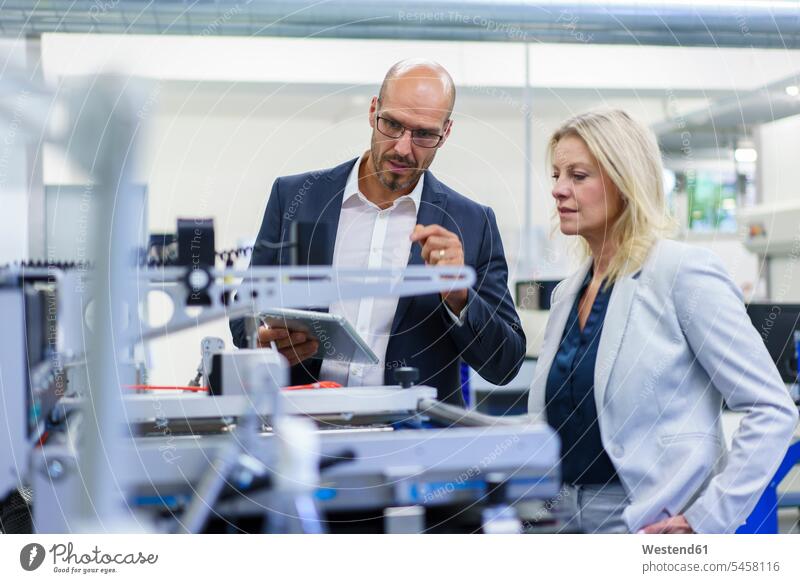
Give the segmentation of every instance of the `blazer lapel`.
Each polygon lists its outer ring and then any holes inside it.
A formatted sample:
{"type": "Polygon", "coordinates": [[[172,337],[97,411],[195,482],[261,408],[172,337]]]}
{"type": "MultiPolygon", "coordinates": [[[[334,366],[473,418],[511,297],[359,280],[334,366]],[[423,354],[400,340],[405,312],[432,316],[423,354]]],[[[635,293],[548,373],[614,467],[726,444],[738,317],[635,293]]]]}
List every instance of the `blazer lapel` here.
{"type": "MultiPolygon", "coordinates": [[[[326,225],[327,228],[312,231],[311,244],[316,249],[311,253],[323,259],[323,265],[332,265],[336,238],[343,199],[343,193],[350,173],[354,164],[358,162],[360,158],[356,158],[332,169],[319,179],[319,199],[307,205],[303,205],[306,211],[302,217],[309,222],[326,225]],[[322,206],[320,211],[317,203],[322,206]]],[[[314,360],[293,367],[292,382],[296,384],[305,384],[319,378],[321,370],[322,360],[314,360]]],[[[329,312],[329,308],[325,308],[318,311],[329,312]]]]}
{"type": "Polygon", "coordinates": [[[606,390],[621,344],[629,319],[629,314],[636,294],[638,282],[638,274],[626,276],[615,283],[608,306],[598,349],[595,367],[595,398],[598,415],[602,415],[606,390]]]}
{"type": "MultiPolygon", "coordinates": [[[[425,171],[425,180],[417,214],[417,223],[422,225],[437,224],[441,225],[444,214],[444,207],[446,200],[446,194],[438,180],[429,172],[425,171]]],[[[410,297],[400,297],[398,303],[391,329],[391,334],[395,334],[403,318],[414,299],[410,297]]],[[[424,265],[424,261],[421,255],[421,246],[416,243],[412,243],[409,255],[408,265],[424,265]]]]}
{"type": "Polygon", "coordinates": [[[534,378],[531,389],[531,394],[529,402],[529,413],[539,416],[544,420],[546,384],[551,366],[560,346],[566,324],[576,296],[591,265],[591,259],[587,259],[574,274],[567,279],[564,285],[565,289],[556,303],[552,304],[545,332],[551,336],[544,345],[537,361],[534,378]]]}
{"type": "Polygon", "coordinates": [[[350,173],[354,164],[359,163],[359,157],[334,168],[327,174],[326,178],[330,185],[327,189],[322,189],[322,194],[320,202],[322,210],[309,209],[312,214],[318,212],[314,220],[328,227],[321,232],[320,237],[312,237],[312,245],[315,241],[320,246],[318,256],[324,259],[324,265],[332,265],[336,238],[343,199],[343,193],[350,173]]]}

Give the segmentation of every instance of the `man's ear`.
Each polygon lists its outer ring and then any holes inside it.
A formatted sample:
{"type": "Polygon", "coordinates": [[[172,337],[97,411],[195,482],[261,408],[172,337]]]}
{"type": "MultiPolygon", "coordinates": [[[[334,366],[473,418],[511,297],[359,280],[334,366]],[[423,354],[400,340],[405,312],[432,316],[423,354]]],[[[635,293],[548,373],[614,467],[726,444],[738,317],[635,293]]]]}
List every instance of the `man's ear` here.
{"type": "Polygon", "coordinates": [[[369,121],[370,127],[375,128],[375,115],[377,111],[378,107],[378,97],[373,97],[370,104],[369,113],[369,121]]]}
{"type": "Polygon", "coordinates": [[[449,119],[446,124],[446,127],[444,132],[443,137],[438,147],[442,147],[449,137],[452,127],[453,123],[453,119],[449,119]]]}

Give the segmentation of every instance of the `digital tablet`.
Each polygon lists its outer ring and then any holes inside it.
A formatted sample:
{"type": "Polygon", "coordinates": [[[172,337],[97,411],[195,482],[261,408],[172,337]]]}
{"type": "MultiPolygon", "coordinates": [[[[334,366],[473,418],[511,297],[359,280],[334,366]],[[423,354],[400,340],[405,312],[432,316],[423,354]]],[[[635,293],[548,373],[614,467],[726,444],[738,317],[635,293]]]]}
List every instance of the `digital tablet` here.
{"type": "Polygon", "coordinates": [[[260,320],[269,327],[286,328],[292,332],[299,331],[316,338],[319,343],[319,350],[310,358],[317,359],[329,359],[347,363],[378,364],[379,358],[359,335],[348,321],[343,317],[322,312],[290,309],[276,309],[263,311],[259,316],[260,320]]]}

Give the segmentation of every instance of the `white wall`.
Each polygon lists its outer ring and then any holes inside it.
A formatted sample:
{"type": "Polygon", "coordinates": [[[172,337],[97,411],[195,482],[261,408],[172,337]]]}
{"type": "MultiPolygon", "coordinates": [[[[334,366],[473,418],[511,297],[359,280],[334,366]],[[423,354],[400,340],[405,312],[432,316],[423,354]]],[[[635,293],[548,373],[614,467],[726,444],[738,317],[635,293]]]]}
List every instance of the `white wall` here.
{"type": "MultiPolygon", "coordinates": [[[[28,257],[28,171],[29,157],[27,142],[38,136],[26,128],[24,121],[32,97],[21,88],[17,88],[12,85],[5,87],[0,99],[2,103],[2,114],[0,114],[0,197],[3,207],[0,222],[0,265],[28,257]]],[[[26,44],[24,40],[0,39],[0,80],[5,72],[16,70],[23,73],[26,59],[26,44]]]]}
{"type": "Polygon", "coordinates": [[[766,204],[784,201],[800,201],[800,116],[793,116],[777,121],[762,125],[758,134],[759,155],[758,168],[763,196],[761,201],[766,204]]]}
{"type": "MultiPolygon", "coordinates": [[[[406,41],[398,40],[359,40],[180,36],[48,34],[44,53],[49,76],[91,74],[106,67],[141,77],[194,81],[199,79],[240,82],[325,83],[356,85],[373,83],[381,78],[390,64],[403,58],[423,56],[437,60],[447,67],[459,85],[519,87],[524,84],[524,45],[517,43],[406,41]]],[[[748,90],[795,73],[800,67],[800,51],[743,48],[737,49],[603,45],[587,43],[563,44],[534,43],[529,45],[532,86],[545,88],[578,87],[591,89],[616,87],[640,90],[655,89],[748,90]]]]}
{"type": "MultiPolygon", "coordinates": [[[[758,134],[759,154],[758,167],[763,196],[762,203],[769,204],[791,202],[800,203],[800,115],[762,125],[758,134]]],[[[796,256],[790,255],[771,262],[768,272],[771,285],[771,294],[774,301],[783,302],[800,302],[800,261],[796,256]]]]}

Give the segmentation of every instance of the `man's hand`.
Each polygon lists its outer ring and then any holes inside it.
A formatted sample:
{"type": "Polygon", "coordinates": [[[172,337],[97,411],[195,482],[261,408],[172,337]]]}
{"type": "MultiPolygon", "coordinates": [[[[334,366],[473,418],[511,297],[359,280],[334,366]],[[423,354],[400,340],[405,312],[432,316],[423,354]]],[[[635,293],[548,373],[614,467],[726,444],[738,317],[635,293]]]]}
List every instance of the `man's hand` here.
{"type": "MultiPolygon", "coordinates": [[[[425,226],[417,224],[411,235],[412,244],[418,242],[422,248],[421,256],[427,265],[452,266],[464,266],[464,254],[460,237],[439,225],[431,225],[425,226]]],[[[467,290],[463,289],[441,294],[443,299],[454,314],[458,317],[466,305],[468,297],[467,290]]]]}
{"type": "Polygon", "coordinates": [[[639,531],[639,533],[648,534],[695,534],[683,515],[677,515],[652,524],[639,531]]]}
{"type": "Polygon", "coordinates": [[[285,328],[277,327],[268,327],[261,325],[258,331],[258,343],[259,347],[271,347],[271,343],[274,341],[280,353],[288,360],[290,365],[293,366],[309,358],[315,354],[319,347],[318,341],[302,332],[292,332],[285,328]]]}

